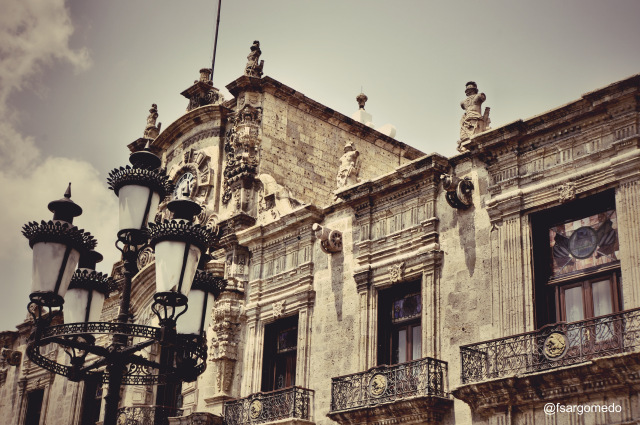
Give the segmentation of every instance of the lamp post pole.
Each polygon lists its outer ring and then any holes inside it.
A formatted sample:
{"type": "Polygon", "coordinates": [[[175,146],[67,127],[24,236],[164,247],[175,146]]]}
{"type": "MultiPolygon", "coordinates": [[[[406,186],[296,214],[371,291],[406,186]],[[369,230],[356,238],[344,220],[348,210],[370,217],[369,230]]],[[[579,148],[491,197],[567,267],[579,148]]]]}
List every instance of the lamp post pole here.
{"type": "Polygon", "coordinates": [[[120,226],[115,247],[123,254],[124,278],[118,315],[113,322],[98,322],[105,296],[113,285],[111,278],[95,271],[95,264],[103,257],[93,250],[97,242],[91,235],[72,225],[73,218],[82,214],[82,209],[71,200],[70,185],[62,199],[49,203],[49,209],[55,214],[50,222],[31,222],[24,226],[23,232],[33,250],[33,281],[28,308],[35,324],[27,349],[27,355],[35,364],[72,381],[101,378],[108,385],[105,403],[104,425],[117,425],[121,387],[125,385],[158,385],[166,382],[193,381],[206,369],[206,307],[211,308],[211,298],[216,298],[227,283],[196,269],[203,266],[199,260],[209,258],[206,253],[217,237],[210,229],[193,223],[194,217],[201,212],[201,205],[188,199],[174,199],[166,205],[174,217],[161,223],[151,223],[160,202],[172,189],[167,177],[158,171],[161,160],[151,152],[148,143],[146,149],[130,154],[132,166],[112,170],[107,183],[120,199],[120,226]],[[148,246],[155,250],[156,264],[156,290],[151,308],[159,320],[160,328],[130,323],[132,278],[138,273],[137,262],[138,253],[148,246]],[[39,348],[52,343],[62,347],[69,357],[69,363],[59,363],[42,355],[39,348]],[[154,344],[159,344],[165,354],[156,362],[137,353],[154,344]],[[183,333],[176,329],[177,320],[190,309],[199,327],[181,323],[183,333]],[[65,300],[68,307],[66,318],[73,323],[52,325],[54,316],[61,315],[65,300]],[[111,335],[109,345],[100,347],[95,335],[111,335]],[[189,302],[189,293],[196,274],[198,278],[193,297],[189,302]]]}

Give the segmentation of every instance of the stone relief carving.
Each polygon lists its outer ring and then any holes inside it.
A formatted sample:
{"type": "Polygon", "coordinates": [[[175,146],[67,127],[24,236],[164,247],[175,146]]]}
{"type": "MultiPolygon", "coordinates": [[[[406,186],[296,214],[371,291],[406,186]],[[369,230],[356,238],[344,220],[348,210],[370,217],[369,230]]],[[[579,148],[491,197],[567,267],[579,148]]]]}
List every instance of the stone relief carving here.
{"type": "Polygon", "coordinates": [[[315,237],[321,241],[321,247],[324,252],[329,254],[338,252],[342,250],[342,233],[336,230],[332,230],[322,226],[318,223],[314,223],[312,227],[315,237]]]}
{"type": "Polygon", "coordinates": [[[481,106],[486,99],[485,93],[479,93],[475,82],[471,81],[466,84],[465,95],[467,96],[461,103],[461,108],[465,111],[462,116],[460,123],[460,140],[458,144],[458,150],[462,152],[461,143],[469,139],[475,135],[489,128],[490,122],[489,116],[490,108],[486,107],[482,115],[481,106]]]}
{"type": "Polygon", "coordinates": [[[274,302],[272,307],[273,309],[273,318],[277,318],[281,317],[284,313],[284,308],[285,300],[282,300],[278,302],[274,302]]]}
{"type": "Polygon", "coordinates": [[[147,118],[147,123],[143,134],[143,138],[148,139],[154,139],[158,137],[161,127],[161,122],[156,125],[156,121],[158,117],[158,110],[156,104],[152,104],[150,111],[149,109],[149,114],[147,118]]]}
{"type": "Polygon", "coordinates": [[[290,191],[282,185],[278,184],[274,178],[267,174],[260,174],[256,179],[261,183],[258,190],[258,222],[266,222],[275,220],[291,212],[297,207],[302,204],[292,197],[290,191]]]}
{"type": "Polygon", "coordinates": [[[247,63],[245,69],[245,75],[250,77],[261,78],[263,71],[264,60],[259,61],[261,54],[260,43],[256,39],[250,49],[250,53],[247,57],[247,63]]]}
{"type": "Polygon", "coordinates": [[[235,293],[225,292],[223,296],[216,302],[213,311],[213,320],[212,327],[213,335],[211,345],[211,360],[216,367],[216,378],[217,392],[222,393],[229,394],[233,380],[235,364],[238,357],[238,347],[240,336],[241,323],[244,319],[244,308],[241,294],[235,293]]]}
{"type": "Polygon", "coordinates": [[[472,193],[474,189],[474,186],[469,177],[461,179],[452,175],[442,173],[441,178],[443,188],[446,192],[445,199],[446,197],[447,202],[452,208],[459,209],[468,209],[472,204],[472,193]]]}
{"type": "Polygon", "coordinates": [[[389,274],[390,282],[392,283],[396,283],[402,281],[404,277],[405,262],[401,262],[401,263],[393,265],[389,267],[389,274]]]}
{"type": "Polygon", "coordinates": [[[575,199],[576,193],[576,184],[573,182],[568,182],[563,184],[557,188],[558,193],[559,197],[559,201],[562,203],[570,201],[575,199]]]}
{"type": "Polygon", "coordinates": [[[262,108],[246,104],[243,108],[236,112],[229,120],[232,124],[232,128],[227,134],[224,147],[227,156],[226,165],[224,172],[223,193],[222,200],[223,204],[226,204],[232,199],[233,189],[237,182],[249,180],[252,181],[256,173],[258,162],[258,151],[260,127],[262,119],[262,108]]]}
{"type": "Polygon", "coordinates": [[[340,164],[337,176],[337,187],[340,188],[353,185],[358,183],[361,181],[358,177],[360,164],[358,160],[359,156],[359,152],[355,148],[352,142],[348,141],[345,145],[343,155],[340,159],[340,164]]]}

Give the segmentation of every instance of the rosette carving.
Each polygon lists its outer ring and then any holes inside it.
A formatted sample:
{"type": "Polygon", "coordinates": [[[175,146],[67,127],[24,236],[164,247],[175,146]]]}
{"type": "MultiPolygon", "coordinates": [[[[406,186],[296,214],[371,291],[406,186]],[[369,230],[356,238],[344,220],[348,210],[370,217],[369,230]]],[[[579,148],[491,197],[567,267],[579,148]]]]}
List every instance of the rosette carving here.
{"type": "Polygon", "coordinates": [[[212,232],[204,226],[197,224],[192,224],[184,220],[166,220],[159,224],[153,223],[149,224],[148,234],[151,241],[152,247],[159,242],[166,240],[183,241],[197,246],[203,251],[210,247],[214,241],[214,236],[212,232]]]}
{"type": "Polygon", "coordinates": [[[22,234],[29,240],[30,248],[39,242],[56,242],[69,245],[80,252],[89,251],[95,248],[97,242],[91,234],[66,222],[60,221],[43,221],[41,223],[33,222],[29,222],[23,226],[22,234]]]}
{"type": "Polygon", "coordinates": [[[117,196],[121,187],[128,185],[142,185],[148,187],[152,190],[159,193],[161,199],[173,191],[173,186],[166,176],[154,170],[150,170],[141,168],[135,168],[128,166],[122,167],[112,170],[109,174],[107,181],[110,189],[114,191],[117,196]]]}

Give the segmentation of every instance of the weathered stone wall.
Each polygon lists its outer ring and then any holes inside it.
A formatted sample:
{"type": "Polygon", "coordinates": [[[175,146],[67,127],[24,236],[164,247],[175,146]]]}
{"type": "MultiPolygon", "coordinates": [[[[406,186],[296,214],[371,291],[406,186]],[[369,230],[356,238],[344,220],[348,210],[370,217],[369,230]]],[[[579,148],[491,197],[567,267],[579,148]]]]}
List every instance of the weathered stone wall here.
{"type": "MultiPolygon", "coordinates": [[[[382,134],[372,143],[349,130],[352,124],[323,119],[317,116],[319,112],[305,104],[294,105],[267,92],[264,94],[262,132],[259,172],[272,175],[278,183],[288,188],[298,200],[320,206],[329,205],[333,200],[332,192],[337,189],[336,178],[345,144],[350,141],[360,153],[359,159],[360,165],[359,178],[364,181],[386,173],[416,157],[415,151],[404,147],[399,142],[395,147],[382,134]]],[[[372,134],[378,132],[353,122],[372,134]]],[[[343,116],[345,121],[351,120],[343,116]]]]}

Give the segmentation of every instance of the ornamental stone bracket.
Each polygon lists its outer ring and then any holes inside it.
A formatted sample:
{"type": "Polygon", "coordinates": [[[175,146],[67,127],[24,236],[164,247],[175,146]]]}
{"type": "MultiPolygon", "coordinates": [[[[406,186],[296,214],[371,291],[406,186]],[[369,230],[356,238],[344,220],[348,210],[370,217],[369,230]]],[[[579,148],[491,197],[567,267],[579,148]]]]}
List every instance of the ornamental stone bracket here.
{"type": "MultiPolygon", "coordinates": [[[[469,405],[474,415],[485,417],[503,413],[506,406],[513,406],[515,411],[522,412],[533,409],[534,414],[540,416],[541,422],[544,418],[543,405],[550,403],[571,404],[587,403],[592,404],[611,404],[611,394],[626,394],[627,401],[631,389],[637,392],[640,387],[640,353],[634,352],[598,358],[574,366],[560,367],[539,372],[496,379],[464,385],[453,390],[452,394],[469,405]]],[[[622,414],[630,419],[639,420],[638,416],[631,418],[631,411],[622,414]]],[[[629,401],[620,403],[628,409],[629,401]]],[[[519,423],[517,417],[513,420],[519,423]]]]}
{"type": "Polygon", "coordinates": [[[442,187],[446,192],[445,196],[448,204],[455,209],[465,210],[471,207],[472,203],[472,194],[474,189],[474,185],[469,177],[461,179],[455,176],[448,174],[441,174],[442,187]]]}
{"type": "Polygon", "coordinates": [[[312,229],[316,238],[320,240],[321,248],[325,253],[330,254],[340,252],[342,249],[342,233],[336,230],[332,230],[322,226],[317,223],[313,223],[312,229]]]}

